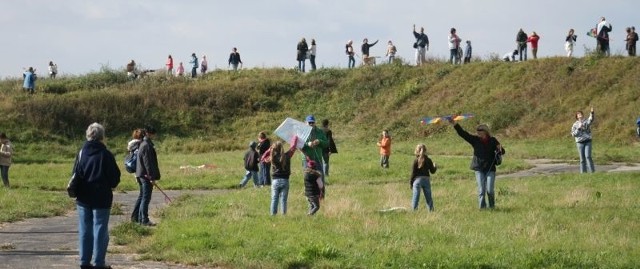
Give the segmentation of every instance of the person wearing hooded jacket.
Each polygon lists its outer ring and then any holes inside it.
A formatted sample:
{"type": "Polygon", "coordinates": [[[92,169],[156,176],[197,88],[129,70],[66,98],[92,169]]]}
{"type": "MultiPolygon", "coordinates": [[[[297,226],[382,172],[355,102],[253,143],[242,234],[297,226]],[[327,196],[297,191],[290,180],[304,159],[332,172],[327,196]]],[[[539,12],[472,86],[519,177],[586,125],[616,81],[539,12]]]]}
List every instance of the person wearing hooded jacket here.
{"type": "Polygon", "coordinates": [[[78,216],[78,229],[80,268],[110,268],[105,261],[109,238],[108,226],[113,197],[112,189],[119,184],[121,174],[113,155],[106,147],[103,142],[105,135],[104,127],[97,123],[92,123],[86,131],[86,141],[78,155],[72,172],[81,179],[78,185],[76,201],[78,216]]]}
{"type": "Polygon", "coordinates": [[[497,161],[497,154],[501,155],[505,154],[505,150],[497,139],[491,136],[488,126],[484,124],[478,125],[476,129],[478,135],[472,135],[465,130],[450,117],[449,121],[453,126],[459,136],[469,143],[473,148],[473,157],[471,162],[470,169],[474,170],[477,183],[478,202],[480,209],[486,208],[485,195],[488,199],[488,207],[492,209],[495,207],[495,177],[497,161]]]}
{"type": "Polygon", "coordinates": [[[145,135],[139,147],[136,168],[136,179],[140,189],[139,195],[134,206],[134,221],[145,226],[154,226],[155,224],[150,221],[148,212],[150,200],[152,196],[153,186],[156,180],[160,180],[161,176],[160,174],[156,151],[152,139],[155,138],[156,130],[152,127],[147,127],[145,130],[145,135]],[[139,218],[135,219],[136,211],[139,218]]]}

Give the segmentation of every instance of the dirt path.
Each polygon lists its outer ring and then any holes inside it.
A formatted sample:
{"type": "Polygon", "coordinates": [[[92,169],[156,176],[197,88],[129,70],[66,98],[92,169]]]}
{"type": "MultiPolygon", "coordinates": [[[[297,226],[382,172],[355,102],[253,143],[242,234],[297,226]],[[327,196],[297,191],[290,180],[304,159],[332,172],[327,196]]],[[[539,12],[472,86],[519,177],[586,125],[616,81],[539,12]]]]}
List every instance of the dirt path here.
{"type": "MultiPolygon", "coordinates": [[[[0,227],[0,268],[78,268],[77,233],[77,215],[75,210],[66,215],[48,218],[30,219],[19,222],[5,224],[0,227]]],[[[577,165],[560,160],[542,159],[538,160],[527,160],[534,168],[516,173],[498,176],[498,178],[515,178],[564,173],[575,173],[579,171],[577,165]]],[[[154,268],[162,269],[167,268],[184,269],[196,267],[148,261],[136,261],[136,255],[114,253],[118,247],[111,245],[107,257],[107,262],[117,268],[147,269],[154,268]]],[[[126,214],[111,216],[110,227],[114,227],[118,224],[129,220],[128,214],[137,197],[137,191],[125,193],[114,193],[114,202],[123,205],[122,209],[126,214]]],[[[613,163],[613,164],[595,166],[597,171],[615,172],[640,171],[640,164],[613,163]]],[[[182,194],[208,194],[217,193],[221,191],[166,191],[170,197],[175,198],[182,194]]],[[[165,206],[163,196],[158,192],[154,192],[150,207],[154,210],[165,206]]]]}
{"type": "MultiPolygon", "coordinates": [[[[79,268],[77,240],[77,215],[75,210],[64,216],[30,219],[18,222],[5,224],[0,227],[0,268],[65,268],[79,268]]],[[[136,261],[136,255],[112,253],[119,247],[111,245],[112,239],[107,256],[107,264],[113,264],[115,268],[149,269],[154,268],[160,269],[171,268],[178,269],[195,268],[187,266],[149,261],[136,261]]],[[[131,191],[127,193],[114,193],[114,203],[123,204],[122,209],[126,215],[112,215],[110,219],[110,229],[123,222],[129,221],[129,213],[137,197],[137,191],[131,191]]],[[[149,209],[155,210],[166,205],[162,194],[154,191],[149,209]]],[[[221,192],[219,191],[166,191],[170,197],[175,198],[182,194],[190,193],[199,194],[221,192]]]]}

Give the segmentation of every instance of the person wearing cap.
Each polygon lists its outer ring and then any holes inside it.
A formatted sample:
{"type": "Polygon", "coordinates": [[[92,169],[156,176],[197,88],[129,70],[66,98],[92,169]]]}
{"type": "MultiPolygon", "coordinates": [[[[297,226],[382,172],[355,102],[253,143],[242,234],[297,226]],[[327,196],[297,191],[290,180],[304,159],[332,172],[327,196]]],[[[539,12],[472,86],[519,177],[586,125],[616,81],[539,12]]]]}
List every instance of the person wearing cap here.
{"type": "Polygon", "coordinates": [[[144,131],[144,136],[138,150],[138,157],[136,167],[136,179],[140,189],[139,195],[136,201],[132,218],[136,222],[146,226],[154,226],[155,224],[150,221],[148,211],[152,195],[153,187],[155,181],[160,180],[161,176],[158,163],[156,151],[152,140],[156,135],[156,129],[152,127],[146,127],[144,131]],[[138,219],[135,218],[136,212],[138,219]]]}
{"type": "MultiPolygon", "coordinates": [[[[312,115],[308,115],[305,120],[308,125],[312,127],[312,129],[307,140],[305,144],[301,150],[303,152],[305,160],[304,159],[305,168],[308,160],[313,160],[318,164],[322,164],[323,160],[323,151],[327,148],[329,144],[325,134],[322,130],[315,125],[315,117],[312,115]]],[[[323,175],[323,182],[324,180],[324,173],[323,175]]],[[[322,169],[319,170],[322,172],[322,169]]]]}
{"type": "Polygon", "coordinates": [[[460,125],[453,120],[453,118],[449,118],[449,122],[452,124],[458,135],[470,144],[473,148],[473,156],[470,167],[475,173],[477,184],[478,201],[480,209],[486,208],[485,195],[488,199],[488,207],[492,209],[495,207],[495,191],[494,193],[495,182],[496,166],[497,154],[505,154],[505,150],[497,139],[491,136],[489,128],[486,124],[481,124],[476,127],[477,134],[473,135],[464,130],[460,125]]]}
{"type": "Polygon", "coordinates": [[[350,69],[355,67],[355,56],[354,58],[355,53],[352,46],[353,42],[352,40],[348,40],[348,41],[345,47],[345,53],[347,54],[348,58],[348,68],[350,69]]]}
{"type": "Polygon", "coordinates": [[[254,187],[258,187],[261,185],[258,178],[260,155],[256,150],[257,144],[255,141],[251,141],[249,145],[249,149],[244,156],[244,167],[246,171],[245,175],[239,184],[240,188],[244,187],[250,178],[253,178],[254,187]]]}
{"type": "Polygon", "coordinates": [[[28,92],[30,94],[34,94],[35,90],[35,82],[37,78],[36,73],[35,75],[35,70],[33,67],[29,67],[23,74],[23,80],[24,78],[23,86],[24,90],[28,92]]]}

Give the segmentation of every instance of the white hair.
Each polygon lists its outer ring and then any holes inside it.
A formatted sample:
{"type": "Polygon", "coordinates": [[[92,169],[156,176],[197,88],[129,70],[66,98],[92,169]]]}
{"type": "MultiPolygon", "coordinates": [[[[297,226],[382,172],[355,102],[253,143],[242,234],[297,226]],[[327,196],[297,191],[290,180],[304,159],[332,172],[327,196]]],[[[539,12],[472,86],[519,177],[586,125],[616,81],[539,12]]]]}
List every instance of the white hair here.
{"type": "Polygon", "coordinates": [[[86,131],[86,137],[87,141],[102,141],[105,137],[105,128],[100,124],[96,122],[88,126],[87,130],[86,131]]]}

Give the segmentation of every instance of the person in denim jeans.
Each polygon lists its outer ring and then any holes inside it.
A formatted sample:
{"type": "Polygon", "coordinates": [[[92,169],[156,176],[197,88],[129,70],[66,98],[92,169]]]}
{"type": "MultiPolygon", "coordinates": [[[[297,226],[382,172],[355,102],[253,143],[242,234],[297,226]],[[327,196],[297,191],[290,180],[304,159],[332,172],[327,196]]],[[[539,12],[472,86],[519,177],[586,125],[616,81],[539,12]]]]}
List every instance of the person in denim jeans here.
{"type": "Polygon", "coordinates": [[[436,165],[433,162],[427,155],[426,151],[426,147],[423,143],[416,146],[415,152],[416,158],[413,163],[412,172],[410,179],[410,185],[413,191],[412,202],[413,210],[417,210],[419,201],[420,189],[422,189],[429,212],[434,210],[430,181],[430,173],[435,173],[437,169],[436,165]]]}
{"type": "Polygon", "coordinates": [[[475,171],[475,175],[477,183],[478,202],[481,209],[486,208],[485,195],[488,197],[488,207],[492,209],[495,207],[495,193],[494,189],[495,185],[496,159],[496,154],[505,154],[505,150],[496,138],[491,136],[488,126],[484,124],[479,125],[476,129],[477,135],[472,135],[467,132],[450,117],[449,121],[454,127],[458,135],[470,144],[474,150],[473,157],[470,168],[475,171]]]}
{"type": "Polygon", "coordinates": [[[254,187],[260,187],[261,185],[259,181],[259,174],[258,176],[259,168],[258,164],[259,162],[260,156],[256,150],[257,143],[255,141],[251,141],[249,146],[249,150],[245,153],[244,158],[244,166],[246,171],[245,175],[239,184],[240,188],[244,187],[248,182],[249,178],[253,178],[254,187]]]}
{"type": "Polygon", "coordinates": [[[584,119],[582,111],[576,111],[576,122],[572,125],[571,133],[575,140],[579,154],[580,160],[580,173],[592,172],[591,173],[595,172],[594,164],[592,158],[592,144],[591,125],[594,119],[594,111],[593,106],[590,111],[590,116],[586,119],[584,119]]]}
{"type": "MultiPolygon", "coordinates": [[[[271,168],[271,164],[267,162],[259,161],[259,185],[271,185],[271,177],[270,172],[271,168]]],[[[269,150],[271,146],[271,141],[267,136],[265,132],[260,132],[258,135],[258,141],[257,148],[259,156],[263,156],[265,152],[269,150]]]]}
{"type": "Polygon", "coordinates": [[[160,180],[161,177],[156,153],[152,139],[155,138],[156,130],[150,126],[144,129],[144,137],[138,149],[138,157],[136,167],[136,177],[140,190],[134,209],[134,214],[138,211],[138,220],[133,220],[145,226],[154,226],[155,224],[150,221],[148,212],[153,190],[153,186],[156,180],[160,180]]]}
{"type": "Polygon", "coordinates": [[[298,139],[296,135],[291,143],[291,146],[289,150],[285,152],[281,141],[277,141],[261,156],[261,161],[265,163],[271,163],[273,168],[273,180],[271,190],[271,197],[270,212],[272,216],[276,215],[279,202],[281,203],[282,214],[285,215],[287,211],[287,203],[289,188],[289,179],[291,172],[291,159],[295,152],[298,139]]]}
{"type": "Polygon", "coordinates": [[[81,179],[77,191],[76,201],[78,217],[78,232],[80,264],[80,268],[112,268],[106,264],[106,255],[109,242],[109,227],[110,210],[113,200],[112,190],[119,184],[121,174],[113,154],[108,150],[103,142],[105,135],[105,130],[103,126],[97,123],[93,123],[86,129],[86,136],[87,140],[78,154],[72,173],[81,179]]]}

